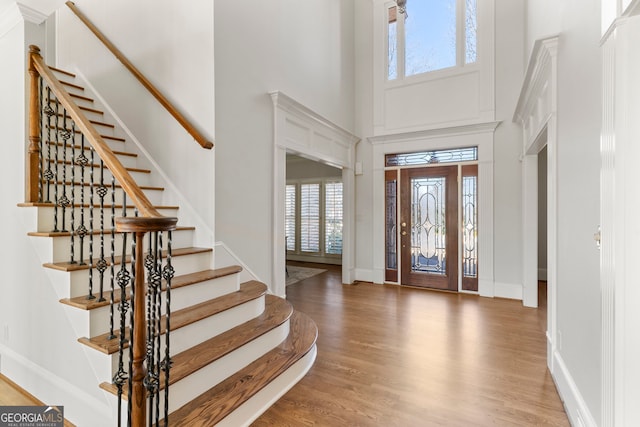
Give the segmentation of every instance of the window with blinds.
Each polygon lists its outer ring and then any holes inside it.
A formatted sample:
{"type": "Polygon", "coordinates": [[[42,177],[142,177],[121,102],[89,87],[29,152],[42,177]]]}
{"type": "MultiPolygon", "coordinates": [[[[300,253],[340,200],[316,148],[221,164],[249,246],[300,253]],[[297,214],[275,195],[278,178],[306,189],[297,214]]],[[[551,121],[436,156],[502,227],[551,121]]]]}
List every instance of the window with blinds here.
{"type": "Polygon", "coordinates": [[[342,203],[343,199],[342,182],[325,183],[325,253],[330,254],[342,254],[342,248],[343,208],[342,203]]]}
{"type": "Polygon", "coordinates": [[[342,204],[343,196],[342,182],[322,181],[320,182],[291,182],[286,185],[285,196],[285,227],[287,251],[291,253],[310,255],[342,255],[343,208],[342,204]]]}
{"type": "Polygon", "coordinates": [[[320,184],[304,184],[300,185],[300,252],[311,252],[315,253],[320,252],[320,184]]]}

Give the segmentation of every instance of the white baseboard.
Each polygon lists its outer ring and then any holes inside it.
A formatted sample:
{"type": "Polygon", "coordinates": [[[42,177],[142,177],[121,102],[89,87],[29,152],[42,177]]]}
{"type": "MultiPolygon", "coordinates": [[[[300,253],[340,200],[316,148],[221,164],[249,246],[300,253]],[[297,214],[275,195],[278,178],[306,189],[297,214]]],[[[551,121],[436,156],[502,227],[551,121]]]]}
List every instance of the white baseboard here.
{"type": "Polygon", "coordinates": [[[523,298],[523,289],[521,284],[516,284],[496,282],[494,284],[494,297],[511,299],[522,300],[523,298]]]}
{"type": "Polygon", "coordinates": [[[538,280],[542,280],[546,281],[547,279],[547,268],[538,268],[538,280]]]}
{"type": "MultiPolygon", "coordinates": [[[[50,405],[59,405],[64,407],[64,414],[66,419],[79,426],[111,427],[114,423],[113,418],[115,414],[109,404],[92,397],[84,391],[60,377],[20,355],[8,347],[0,344],[0,355],[2,355],[2,369],[1,373],[32,394],[43,403],[50,405]]],[[[98,390],[98,383],[95,388],[98,390]]]]}
{"type": "Polygon", "coordinates": [[[570,422],[573,427],[597,427],[597,424],[586,404],[581,394],[561,356],[558,351],[553,351],[553,365],[552,376],[554,380],[560,396],[564,403],[565,408],[570,422]]]}
{"type": "Polygon", "coordinates": [[[373,271],[369,269],[362,269],[356,268],[354,277],[356,281],[371,282],[373,282],[373,271]]]}

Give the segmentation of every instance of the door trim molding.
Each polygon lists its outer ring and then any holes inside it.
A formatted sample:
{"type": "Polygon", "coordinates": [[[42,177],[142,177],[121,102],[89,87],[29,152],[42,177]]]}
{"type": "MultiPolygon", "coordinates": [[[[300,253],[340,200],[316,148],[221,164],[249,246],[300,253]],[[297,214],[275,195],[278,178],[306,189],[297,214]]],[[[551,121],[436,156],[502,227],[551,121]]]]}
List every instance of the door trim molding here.
{"type": "Polygon", "coordinates": [[[479,271],[478,293],[483,297],[503,296],[496,294],[494,274],[494,256],[493,157],[494,131],[501,122],[488,122],[477,124],[386,135],[367,138],[373,147],[373,243],[372,278],[374,283],[385,283],[385,225],[384,218],[385,208],[384,189],[385,155],[393,153],[456,148],[474,146],[478,146],[478,180],[479,184],[478,217],[478,224],[480,236],[478,240],[479,262],[482,266],[479,271]]]}
{"type": "Polygon", "coordinates": [[[273,191],[272,278],[272,292],[281,297],[286,296],[285,275],[286,256],[285,235],[285,213],[286,153],[289,152],[342,169],[343,195],[343,234],[342,283],[350,284],[354,281],[355,257],[355,146],[361,139],[278,90],[270,93],[274,108],[273,113],[273,191]]]}

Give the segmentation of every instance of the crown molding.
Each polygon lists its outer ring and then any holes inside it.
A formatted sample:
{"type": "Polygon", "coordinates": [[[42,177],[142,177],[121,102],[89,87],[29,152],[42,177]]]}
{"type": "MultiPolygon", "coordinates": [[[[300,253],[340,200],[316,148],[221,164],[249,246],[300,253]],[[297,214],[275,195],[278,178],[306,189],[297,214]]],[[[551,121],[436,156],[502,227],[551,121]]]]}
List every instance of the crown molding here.
{"type": "Polygon", "coordinates": [[[22,17],[23,17],[26,22],[30,22],[39,25],[47,19],[47,15],[35,9],[18,2],[15,3],[18,8],[22,17]]]}
{"type": "Polygon", "coordinates": [[[360,138],[329,120],[280,91],[269,92],[272,99],[273,104],[275,108],[279,109],[317,123],[328,129],[330,129],[342,137],[340,142],[345,143],[348,145],[356,145],[360,140],[360,138]]]}
{"type": "Polygon", "coordinates": [[[13,2],[6,8],[0,12],[0,38],[2,37],[21,22],[30,22],[39,25],[45,21],[48,16],[30,7],[18,2],[13,2]]]}
{"type": "Polygon", "coordinates": [[[549,37],[536,40],[531,55],[521,91],[513,118],[513,122],[522,123],[530,114],[540,96],[540,92],[543,90],[545,85],[551,78],[550,74],[552,71],[549,67],[557,55],[559,35],[554,35],[549,37]]]}
{"type": "Polygon", "coordinates": [[[493,121],[481,123],[432,129],[384,135],[375,136],[367,138],[370,143],[374,145],[381,144],[412,141],[429,139],[447,136],[455,136],[493,132],[499,125],[502,121],[493,121]]]}

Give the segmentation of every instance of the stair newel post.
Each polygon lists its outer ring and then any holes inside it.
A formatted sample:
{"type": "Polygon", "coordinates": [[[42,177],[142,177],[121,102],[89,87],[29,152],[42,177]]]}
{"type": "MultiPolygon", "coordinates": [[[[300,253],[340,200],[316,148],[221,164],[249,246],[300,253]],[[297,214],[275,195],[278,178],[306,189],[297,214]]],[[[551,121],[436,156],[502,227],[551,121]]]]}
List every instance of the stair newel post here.
{"type": "Polygon", "coordinates": [[[131,427],[143,427],[147,422],[147,386],[145,386],[145,377],[147,377],[147,368],[145,364],[147,357],[147,328],[148,330],[146,307],[146,287],[145,274],[144,237],[146,233],[155,233],[165,231],[172,231],[176,229],[177,218],[157,217],[121,217],[116,219],[116,227],[118,232],[130,232],[135,234],[135,244],[132,256],[134,278],[133,285],[133,305],[132,340],[130,347],[132,354],[132,360],[130,376],[130,393],[129,398],[131,427]]]}
{"type": "Polygon", "coordinates": [[[29,64],[30,88],[29,113],[29,135],[28,158],[28,170],[27,175],[28,179],[26,196],[28,202],[39,202],[39,173],[40,151],[40,137],[41,125],[40,121],[41,117],[40,112],[39,83],[40,77],[38,72],[35,67],[33,58],[40,55],[40,48],[31,44],[29,52],[29,64]]]}

